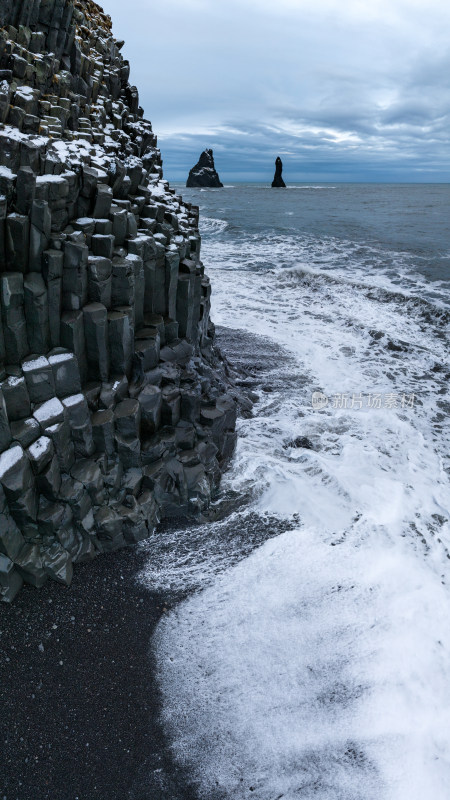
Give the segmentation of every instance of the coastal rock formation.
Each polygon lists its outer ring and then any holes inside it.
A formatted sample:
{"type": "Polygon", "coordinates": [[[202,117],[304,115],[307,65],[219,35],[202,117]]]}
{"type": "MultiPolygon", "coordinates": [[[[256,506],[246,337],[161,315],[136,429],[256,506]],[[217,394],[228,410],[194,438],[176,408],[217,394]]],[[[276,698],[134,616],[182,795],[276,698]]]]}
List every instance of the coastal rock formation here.
{"type": "Polygon", "coordinates": [[[212,149],[205,149],[202,153],[197,164],[191,169],[185,186],[191,188],[201,187],[214,188],[219,188],[223,187],[215,167],[212,149]]]}
{"type": "Polygon", "coordinates": [[[277,157],[275,163],[275,173],[274,178],[272,184],[271,183],[272,188],[286,188],[286,185],[282,177],[282,171],[283,167],[282,162],[280,157],[277,157]]]}
{"type": "Polygon", "coordinates": [[[0,0],[0,399],[0,597],[11,602],[25,581],[39,588],[50,577],[69,585],[74,564],[148,537],[161,517],[202,515],[235,444],[236,404],[223,361],[214,346],[214,329],[210,321],[210,284],[201,261],[197,207],[182,201],[163,179],[161,158],[150,122],[144,120],[137,89],[128,83],[130,68],[119,52],[123,44],[112,36],[110,19],[93,0],[0,0]]]}

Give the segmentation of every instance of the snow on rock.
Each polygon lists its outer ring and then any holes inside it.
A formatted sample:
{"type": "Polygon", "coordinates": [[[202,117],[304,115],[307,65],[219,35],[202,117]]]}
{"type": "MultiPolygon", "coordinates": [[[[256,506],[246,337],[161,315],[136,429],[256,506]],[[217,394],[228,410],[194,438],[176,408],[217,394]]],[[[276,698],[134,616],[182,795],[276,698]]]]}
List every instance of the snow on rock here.
{"type": "MultiPolygon", "coordinates": [[[[137,89],[129,83],[130,64],[122,56],[109,16],[92,0],[48,0],[44,3],[16,0],[2,4],[0,35],[0,179],[1,209],[5,229],[4,268],[0,283],[0,374],[24,374],[26,385],[9,386],[35,424],[9,418],[5,403],[0,406],[0,451],[10,446],[12,435],[28,450],[33,470],[26,455],[9,477],[8,502],[15,503],[19,492],[30,490],[25,513],[11,505],[21,531],[30,537],[27,514],[42,493],[50,503],[68,502],[60,477],[84,459],[106,455],[116,461],[118,477],[132,469],[138,472],[135,503],[123,504],[122,486],[112,489],[99,467],[89,520],[84,526],[70,525],[63,538],[64,582],[70,582],[72,560],[82,559],[144,539],[153,531],[165,504],[186,516],[209,499],[234,442],[229,413],[222,431],[201,430],[200,409],[193,407],[191,447],[198,447],[214,436],[217,455],[204,464],[199,455],[195,471],[180,464],[180,482],[168,492],[141,492],[147,434],[158,436],[164,422],[158,409],[144,433],[140,425],[140,408],[132,382],[147,383],[146,371],[156,367],[160,358],[159,337],[185,340],[173,354],[180,374],[171,373],[169,412],[174,427],[180,418],[182,374],[189,354],[208,361],[212,379],[202,383],[203,400],[210,406],[230,385],[212,348],[214,333],[209,316],[209,283],[200,260],[198,208],[175,197],[167,182],[162,182],[162,159],[151,123],[145,119],[137,89]],[[51,430],[55,457],[44,479],[40,471],[47,454],[38,458],[42,441],[33,442],[37,426],[51,430]],[[135,346],[135,334],[148,320],[161,334],[135,346]],[[179,265],[187,258],[196,270],[179,282],[179,265]],[[111,415],[120,401],[117,425],[111,415]],[[170,270],[165,269],[165,248],[170,259],[170,270]],[[155,198],[150,187],[160,181],[155,198]],[[67,418],[69,424],[53,427],[67,418]]],[[[34,553],[47,552],[49,574],[61,580],[51,547],[32,521],[34,547],[24,570],[33,574],[33,585],[41,585],[40,567],[34,553]]],[[[11,601],[22,584],[15,572],[6,589],[0,585],[0,597],[11,601]]],[[[0,525],[0,550],[4,547],[0,525]]]]}
{"type": "Polygon", "coordinates": [[[22,371],[27,372],[32,371],[44,367],[48,367],[49,363],[48,359],[44,356],[39,356],[38,358],[34,358],[30,360],[27,360],[22,363],[22,371]]]}
{"type": "Polygon", "coordinates": [[[3,452],[0,456],[0,482],[2,479],[10,469],[19,463],[23,457],[24,453],[23,448],[19,445],[15,445],[7,450],[3,452]]]}
{"type": "Polygon", "coordinates": [[[54,421],[63,416],[64,412],[64,408],[59,399],[55,397],[47,401],[35,409],[33,416],[41,425],[45,426],[49,423],[54,421]]]}

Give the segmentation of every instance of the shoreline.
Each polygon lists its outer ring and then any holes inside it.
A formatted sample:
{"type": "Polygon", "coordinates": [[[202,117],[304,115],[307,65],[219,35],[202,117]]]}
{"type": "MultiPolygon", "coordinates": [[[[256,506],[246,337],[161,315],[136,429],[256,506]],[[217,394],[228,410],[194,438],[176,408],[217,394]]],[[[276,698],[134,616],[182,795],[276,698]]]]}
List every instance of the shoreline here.
{"type": "MultiPolygon", "coordinates": [[[[196,788],[173,764],[159,720],[161,706],[151,648],[152,635],[162,615],[188,597],[195,589],[152,590],[139,576],[153,556],[143,542],[76,566],[75,578],[69,588],[50,580],[38,591],[26,584],[12,605],[1,605],[0,630],[0,683],[4,697],[0,731],[3,748],[3,767],[0,784],[0,800],[197,800],[196,788]]],[[[263,365],[263,351],[267,360],[267,341],[244,332],[218,327],[217,342],[228,358],[234,357],[239,372],[253,390],[260,388],[261,374],[254,361],[263,365]]],[[[260,523],[244,537],[232,528],[235,558],[241,560],[267,539],[285,529],[283,524],[277,531],[272,520],[265,529],[260,523]]],[[[219,488],[218,503],[211,511],[209,526],[229,517],[233,511],[248,503],[249,497],[231,497],[219,488]]],[[[195,522],[186,520],[167,520],[159,524],[158,535],[169,534],[172,527],[187,529],[195,522]]]]}

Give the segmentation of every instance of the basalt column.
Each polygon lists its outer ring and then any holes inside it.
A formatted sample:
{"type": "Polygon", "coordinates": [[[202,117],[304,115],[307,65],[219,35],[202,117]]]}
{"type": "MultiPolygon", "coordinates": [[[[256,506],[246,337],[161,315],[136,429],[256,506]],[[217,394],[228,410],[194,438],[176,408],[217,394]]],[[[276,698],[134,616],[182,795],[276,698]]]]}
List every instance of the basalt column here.
{"type": "Polygon", "coordinates": [[[210,313],[210,285],[201,260],[197,207],[183,201],[163,178],[161,158],[151,124],[144,117],[136,87],[129,85],[129,63],[120,55],[123,43],[114,38],[110,18],[92,0],[0,0],[0,393],[0,597],[10,602],[25,581],[39,588],[50,577],[69,585],[74,564],[147,537],[162,516],[200,516],[206,508],[235,443],[236,402],[215,347],[210,313]]]}

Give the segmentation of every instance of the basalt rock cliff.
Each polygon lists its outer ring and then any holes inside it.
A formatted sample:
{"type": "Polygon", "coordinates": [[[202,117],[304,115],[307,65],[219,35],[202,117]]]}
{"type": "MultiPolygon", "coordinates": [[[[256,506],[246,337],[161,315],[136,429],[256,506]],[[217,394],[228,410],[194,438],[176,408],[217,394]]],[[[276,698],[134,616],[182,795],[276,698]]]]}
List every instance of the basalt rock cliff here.
{"type": "Polygon", "coordinates": [[[236,404],[223,361],[214,346],[214,330],[210,320],[210,284],[201,261],[198,208],[182,201],[163,179],[161,158],[151,124],[144,119],[136,87],[129,85],[129,65],[120,53],[123,43],[113,38],[110,18],[92,0],[0,0],[0,597],[11,602],[25,580],[38,588],[50,577],[70,585],[73,564],[148,537],[161,517],[202,515],[235,444],[236,404]]]}
{"type": "Polygon", "coordinates": [[[272,188],[286,188],[286,185],[282,177],[282,171],[283,167],[281,158],[277,156],[275,163],[275,171],[274,178],[272,184],[271,183],[272,188]]]}
{"type": "Polygon", "coordinates": [[[200,156],[198,163],[191,169],[186,184],[187,187],[192,188],[204,187],[209,188],[219,188],[224,187],[215,168],[213,153],[213,149],[206,149],[200,156]]]}

